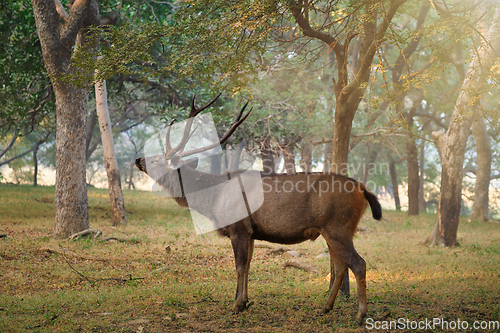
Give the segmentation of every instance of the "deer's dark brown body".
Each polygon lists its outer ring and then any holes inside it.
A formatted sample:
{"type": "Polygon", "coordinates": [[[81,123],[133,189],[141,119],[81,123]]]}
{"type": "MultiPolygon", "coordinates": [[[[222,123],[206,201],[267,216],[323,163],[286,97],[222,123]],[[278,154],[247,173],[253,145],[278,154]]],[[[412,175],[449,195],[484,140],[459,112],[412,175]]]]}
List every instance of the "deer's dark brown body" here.
{"type": "MultiPolygon", "coordinates": [[[[327,242],[330,254],[332,273],[329,296],[322,311],[327,312],[331,310],[346,271],[349,267],[356,277],[358,294],[358,310],[357,319],[361,320],[367,313],[366,292],[366,267],[365,262],[354,249],[353,238],[359,221],[369,204],[376,220],[381,220],[381,207],[376,197],[366,189],[364,185],[350,178],[335,174],[311,174],[271,175],[255,174],[262,179],[264,198],[261,207],[242,220],[219,229],[219,233],[230,238],[235,258],[237,277],[237,290],[233,311],[238,312],[246,308],[248,300],[248,275],[255,239],[284,244],[293,244],[316,239],[321,234],[327,242]]],[[[183,162],[181,158],[192,152],[181,152],[185,142],[172,149],[168,143],[167,134],[167,145],[169,149],[166,154],[136,160],[136,166],[152,178],[167,191],[172,194],[180,205],[187,205],[186,199],[183,195],[186,188],[192,190],[209,188],[227,182],[227,176],[204,173],[196,170],[196,160],[183,162]]],[[[223,190],[217,194],[209,196],[203,195],[191,197],[189,203],[190,208],[213,220],[222,214],[231,214],[231,210],[244,203],[235,199],[241,188],[237,186],[224,185],[223,190]]],[[[250,197],[256,194],[249,190],[245,196],[250,197]]],[[[194,108],[190,117],[195,117],[198,111],[194,108]]],[[[238,171],[232,175],[237,175],[244,171],[238,171]]],[[[249,171],[255,173],[259,171],[249,171]]]]}

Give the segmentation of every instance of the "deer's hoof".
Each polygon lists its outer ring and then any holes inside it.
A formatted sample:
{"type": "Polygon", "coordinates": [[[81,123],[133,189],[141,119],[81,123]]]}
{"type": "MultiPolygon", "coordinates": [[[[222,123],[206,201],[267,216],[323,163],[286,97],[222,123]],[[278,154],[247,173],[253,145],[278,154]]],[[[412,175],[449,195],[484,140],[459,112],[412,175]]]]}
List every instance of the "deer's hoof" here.
{"type": "Polygon", "coordinates": [[[326,314],[330,312],[331,310],[330,308],[324,307],[321,311],[322,314],[326,314]]]}
{"type": "Polygon", "coordinates": [[[245,301],[246,302],[239,303],[235,303],[232,309],[231,313],[236,314],[237,314],[243,311],[253,304],[253,302],[249,302],[249,303],[245,301]]]}
{"type": "Polygon", "coordinates": [[[364,321],[365,316],[366,318],[366,313],[358,313],[356,317],[356,320],[359,325],[362,325],[364,321]]]}

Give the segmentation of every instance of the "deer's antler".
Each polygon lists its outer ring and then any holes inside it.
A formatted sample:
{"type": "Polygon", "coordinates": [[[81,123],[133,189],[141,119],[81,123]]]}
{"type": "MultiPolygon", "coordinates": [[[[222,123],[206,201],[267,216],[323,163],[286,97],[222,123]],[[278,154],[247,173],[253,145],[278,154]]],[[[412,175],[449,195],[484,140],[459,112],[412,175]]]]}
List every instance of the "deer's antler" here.
{"type": "Polygon", "coordinates": [[[192,133],[190,133],[192,124],[196,116],[204,110],[211,106],[220,96],[222,94],[220,93],[211,101],[204,106],[199,109],[195,108],[195,99],[196,95],[192,97],[191,104],[191,110],[185,126],[183,136],[180,143],[174,148],[171,147],[170,140],[170,133],[171,127],[175,119],[172,121],[167,130],[166,139],[166,147],[165,158],[169,159],[174,156],[178,152],[183,150],[189,139],[192,133]]]}
{"type": "Polygon", "coordinates": [[[223,144],[234,132],[238,128],[240,124],[244,122],[247,117],[248,117],[252,110],[251,109],[242,117],[244,111],[248,104],[248,101],[240,111],[239,115],[228,131],[218,140],[220,141],[215,142],[210,145],[204,147],[198,148],[183,152],[179,153],[178,156],[184,157],[209,150],[223,144]]]}

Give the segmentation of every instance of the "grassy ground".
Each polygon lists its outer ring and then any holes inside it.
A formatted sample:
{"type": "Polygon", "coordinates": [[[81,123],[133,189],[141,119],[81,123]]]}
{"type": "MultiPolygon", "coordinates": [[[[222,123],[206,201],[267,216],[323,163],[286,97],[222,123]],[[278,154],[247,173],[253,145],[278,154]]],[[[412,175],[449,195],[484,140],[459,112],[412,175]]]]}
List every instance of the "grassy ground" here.
{"type": "MultiPolygon", "coordinates": [[[[250,309],[239,315],[229,314],[235,290],[235,272],[229,240],[213,234],[196,237],[188,211],[177,207],[173,201],[145,192],[124,191],[129,221],[127,227],[110,227],[110,210],[107,190],[89,189],[90,227],[102,230],[103,236],[97,240],[53,240],[50,235],[54,217],[54,187],[39,187],[0,185],[0,233],[9,235],[0,239],[0,332],[294,332],[367,331],[366,326],[357,326],[353,319],[357,311],[355,279],[351,274],[351,299],[338,299],[331,314],[321,315],[319,311],[325,301],[328,285],[329,257],[316,258],[327,248],[323,238],[288,247],[302,254],[299,259],[318,268],[319,274],[310,273],[293,268],[282,269],[288,254],[269,254],[269,248],[257,246],[251,266],[249,286],[250,298],[254,303],[250,309]],[[64,248],[80,254],[104,260],[65,259],[62,255],[39,250],[47,246],[64,248]],[[104,241],[111,237],[126,241],[104,241]]],[[[460,247],[451,249],[429,248],[421,244],[434,227],[435,216],[426,214],[409,218],[405,213],[383,212],[387,221],[377,222],[366,216],[362,221],[354,245],[367,263],[368,317],[375,321],[394,321],[400,318],[417,321],[438,317],[448,321],[468,321],[470,326],[475,320],[500,321],[500,224],[461,221],[459,229],[460,247]]]]}

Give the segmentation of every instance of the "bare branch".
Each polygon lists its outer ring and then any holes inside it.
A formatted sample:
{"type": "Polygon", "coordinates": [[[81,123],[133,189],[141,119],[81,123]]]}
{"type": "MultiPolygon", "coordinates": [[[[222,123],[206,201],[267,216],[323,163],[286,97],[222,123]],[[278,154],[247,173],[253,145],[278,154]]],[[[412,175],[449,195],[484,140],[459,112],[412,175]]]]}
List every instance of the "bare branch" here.
{"type": "Polygon", "coordinates": [[[69,15],[61,3],[60,0],[54,0],[56,8],[56,10],[62,20],[63,19],[64,21],[68,21],[69,17],[69,15]]]}
{"type": "Polygon", "coordinates": [[[23,157],[34,150],[38,146],[46,141],[49,135],[48,133],[45,137],[39,140],[28,150],[11,158],[0,162],[0,166],[7,164],[19,158],[23,157]]]}
{"type": "Polygon", "coordinates": [[[436,125],[444,129],[447,129],[448,127],[447,125],[443,123],[443,119],[438,118],[437,116],[433,114],[415,113],[415,116],[431,119],[436,125]]]}
{"type": "Polygon", "coordinates": [[[304,5],[302,0],[299,0],[298,3],[294,2],[291,5],[291,10],[294,17],[301,29],[304,36],[312,37],[320,40],[324,42],[333,49],[336,54],[343,51],[343,49],[336,39],[332,36],[323,32],[313,29],[310,25],[308,18],[308,8],[304,5]]]}
{"type": "Polygon", "coordinates": [[[284,270],[285,269],[288,267],[293,267],[301,269],[311,273],[318,273],[319,271],[315,267],[301,261],[297,259],[288,259],[283,266],[284,270]]]}
{"type": "Polygon", "coordinates": [[[62,45],[67,48],[71,48],[74,44],[78,33],[82,26],[87,14],[87,10],[91,1],[92,0],[76,0],[70,10],[69,17],[67,23],[63,27],[60,40],[62,45]]]}
{"type": "Polygon", "coordinates": [[[67,239],[71,240],[75,240],[80,238],[81,237],[91,235],[93,235],[95,239],[96,238],[100,236],[102,234],[101,231],[100,231],[96,229],[88,229],[81,231],[72,235],[67,239]]]}
{"type": "Polygon", "coordinates": [[[23,157],[34,150],[35,147],[33,145],[33,147],[26,151],[9,159],[5,160],[0,162],[0,166],[7,164],[19,158],[23,157]]]}
{"type": "Polygon", "coordinates": [[[40,252],[45,252],[56,253],[61,255],[66,256],[87,260],[106,261],[110,259],[106,258],[101,258],[80,254],[76,253],[64,248],[57,248],[49,246],[40,248],[40,252]]]}
{"type": "Polygon", "coordinates": [[[18,136],[17,131],[13,134],[11,141],[7,144],[7,145],[0,153],[0,158],[12,147],[18,136]]]}
{"type": "Polygon", "coordinates": [[[382,41],[386,31],[396,12],[399,8],[405,1],[397,0],[399,1],[392,1],[388,11],[386,15],[383,19],[381,24],[372,42],[368,48],[366,53],[359,65],[358,72],[353,80],[343,89],[341,93],[340,98],[347,100],[350,96],[353,91],[359,88],[362,83],[366,82],[365,78],[369,71],[370,70],[374,54],[382,41]]]}
{"type": "Polygon", "coordinates": [[[420,32],[426,17],[429,11],[430,7],[428,3],[424,3],[421,8],[417,21],[417,25],[414,34],[416,35],[398,57],[392,68],[393,74],[393,83],[399,83],[401,78],[402,69],[404,64],[411,55],[416,51],[417,47],[420,42],[422,36],[421,36],[420,32]]]}
{"type": "Polygon", "coordinates": [[[146,0],[146,4],[150,7],[152,14],[155,19],[157,23],[161,23],[160,22],[154,11],[154,9],[152,5],[147,1],[146,0]]]}

